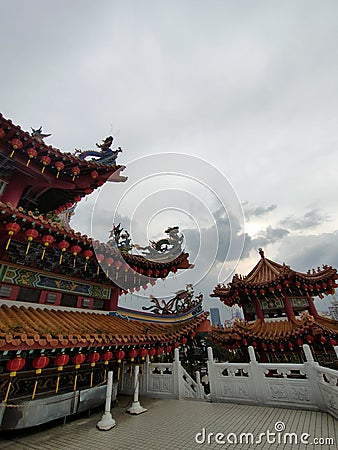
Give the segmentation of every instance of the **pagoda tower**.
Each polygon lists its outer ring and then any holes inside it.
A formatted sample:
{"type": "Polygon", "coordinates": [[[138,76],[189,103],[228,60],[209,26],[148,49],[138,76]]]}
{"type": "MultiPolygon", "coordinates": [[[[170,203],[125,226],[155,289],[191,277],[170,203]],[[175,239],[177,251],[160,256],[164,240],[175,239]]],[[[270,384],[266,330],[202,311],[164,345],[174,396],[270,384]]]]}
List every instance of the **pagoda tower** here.
{"type": "Polygon", "coordinates": [[[124,360],[139,364],[146,356],[170,359],[175,348],[187,345],[208,314],[199,309],[183,312],[179,316],[165,317],[119,309],[118,303],[120,295],[140,291],[173,273],[192,267],[181,245],[183,238],[178,235],[178,227],[168,227],[165,250],[150,246],[143,247],[144,254],[134,254],[128,233],[118,225],[113,227],[109,242],[99,242],[72,229],[68,218],[78,202],[106,182],[125,182],[127,178],[121,175],[125,167],[116,163],[116,158],[121,149],[111,150],[112,136],[106,138],[96,149],[73,153],[65,153],[44,143],[46,137],[40,128],[29,134],[0,114],[0,400],[2,407],[0,414],[0,428],[20,428],[39,424],[69,414],[65,410],[82,410],[100,403],[108,369],[113,370],[116,377],[124,360]],[[40,399],[49,414],[43,414],[40,399]],[[75,394],[77,408],[71,402],[75,394]],[[16,413],[20,407],[20,418],[16,413]]]}
{"type": "Polygon", "coordinates": [[[316,309],[314,302],[314,297],[332,294],[338,286],[335,281],[338,279],[337,270],[329,266],[310,270],[306,273],[299,272],[292,269],[287,265],[277,263],[266,258],[262,249],[259,250],[261,258],[252,270],[245,276],[236,274],[228,285],[216,285],[211,297],[217,297],[228,306],[238,305],[243,308],[244,320],[236,319],[232,326],[223,329],[213,328],[210,333],[213,340],[230,350],[246,350],[247,346],[252,345],[257,351],[262,362],[296,362],[302,360],[302,347],[303,343],[310,344],[318,360],[323,364],[329,364],[335,360],[335,356],[333,348],[338,343],[338,321],[321,316],[316,309]]]}

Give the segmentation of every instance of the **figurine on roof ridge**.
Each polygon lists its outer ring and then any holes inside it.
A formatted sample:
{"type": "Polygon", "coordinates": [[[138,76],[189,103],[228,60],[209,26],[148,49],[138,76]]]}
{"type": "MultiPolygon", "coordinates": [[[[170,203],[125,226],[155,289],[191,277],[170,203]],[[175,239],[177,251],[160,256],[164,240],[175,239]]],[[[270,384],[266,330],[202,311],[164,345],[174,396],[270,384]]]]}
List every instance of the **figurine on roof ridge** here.
{"type": "Polygon", "coordinates": [[[41,127],[37,129],[33,129],[31,126],[32,133],[31,131],[31,135],[38,143],[42,144],[44,143],[43,139],[47,137],[51,136],[51,134],[46,134],[42,133],[42,126],[39,126],[41,127]]]}
{"type": "Polygon", "coordinates": [[[135,248],[140,251],[144,255],[149,258],[156,258],[160,256],[172,256],[180,254],[182,252],[183,234],[179,235],[179,226],[169,227],[164,231],[169,237],[155,241],[149,241],[150,245],[143,247],[137,244],[134,245],[135,248]]]}
{"type": "Polygon", "coordinates": [[[86,150],[82,151],[78,149],[75,149],[75,153],[79,158],[83,160],[90,156],[94,156],[96,158],[92,158],[91,161],[99,162],[104,164],[115,165],[119,153],[122,152],[122,148],[118,147],[116,150],[112,150],[111,148],[114,138],[111,136],[106,137],[100,144],[96,143],[96,145],[101,151],[91,150],[86,150]]]}

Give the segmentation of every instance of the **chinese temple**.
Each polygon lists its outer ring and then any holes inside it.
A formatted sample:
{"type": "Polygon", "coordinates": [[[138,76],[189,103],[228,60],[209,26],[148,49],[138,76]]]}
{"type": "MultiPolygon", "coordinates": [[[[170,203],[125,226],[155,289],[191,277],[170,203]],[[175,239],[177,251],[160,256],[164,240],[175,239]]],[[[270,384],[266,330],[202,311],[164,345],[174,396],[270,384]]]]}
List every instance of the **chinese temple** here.
{"type": "Polygon", "coordinates": [[[114,227],[107,243],[97,241],[72,229],[68,221],[78,202],[107,182],[125,182],[127,178],[120,174],[126,167],[115,163],[121,149],[111,150],[113,139],[110,135],[94,150],[65,153],[43,142],[49,135],[43,134],[41,128],[28,133],[0,114],[0,400],[0,428],[11,429],[27,426],[23,420],[23,405],[27,405],[34,425],[92,407],[104,399],[104,385],[108,370],[113,370],[117,378],[124,361],[140,362],[147,358],[170,359],[173,349],[187,344],[207,315],[190,295],[178,297],[175,302],[179,307],[171,317],[125,310],[118,305],[120,295],[139,291],[181,269],[192,268],[187,255],[181,247],[182,240],[176,227],[168,228],[166,238],[145,247],[133,246],[126,231],[119,225],[114,227]],[[43,406],[43,415],[36,413],[43,406]],[[139,249],[135,255],[134,247],[139,249]]]}
{"type": "Polygon", "coordinates": [[[266,258],[262,249],[260,249],[260,260],[247,276],[243,276],[236,274],[228,285],[217,285],[211,297],[217,297],[227,306],[239,305],[243,310],[244,320],[236,319],[232,325],[224,328],[212,328],[210,334],[213,341],[223,346],[234,353],[238,350],[244,352],[249,344],[254,347],[262,362],[298,362],[303,361],[302,345],[306,343],[310,345],[318,361],[322,364],[330,364],[336,360],[333,347],[338,343],[338,321],[319,315],[314,303],[314,296],[322,298],[326,295],[334,294],[338,277],[337,270],[329,266],[310,270],[306,273],[297,272],[284,264],[279,264],[266,258]]]}

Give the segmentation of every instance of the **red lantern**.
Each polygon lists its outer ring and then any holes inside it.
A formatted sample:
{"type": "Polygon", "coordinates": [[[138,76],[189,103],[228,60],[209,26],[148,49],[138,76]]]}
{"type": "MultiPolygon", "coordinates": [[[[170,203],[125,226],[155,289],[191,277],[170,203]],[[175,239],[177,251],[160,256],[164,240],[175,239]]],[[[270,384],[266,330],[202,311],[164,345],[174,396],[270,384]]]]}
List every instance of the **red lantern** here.
{"type": "Polygon", "coordinates": [[[167,355],[171,352],[172,348],[172,346],[170,345],[166,345],[164,349],[164,350],[167,355]]]}
{"type": "Polygon", "coordinates": [[[103,360],[105,365],[108,365],[109,361],[113,358],[113,353],[110,351],[109,350],[105,351],[102,355],[102,360],[103,360]]]}
{"type": "Polygon", "coordinates": [[[73,388],[75,392],[76,390],[77,384],[78,370],[83,362],[85,361],[85,355],[81,353],[78,353],[72,357],[72,362],[73,362],[75,366],[76,372],[74,379],[74,386],[73,388]]]}
{"type": "Polygon", "coordinates": [[[311,335],[309,335],[307,336],[306,337],[307,340],[310,344],[314,342],[314,337],[311,335]]]}
{"type": "Polygon", "coordinates": [[[178,269],[177,268],[176,266],[172,266],[171,269],[172,272],[175,273],[176,273],[178,269]]]}
{"type": "Polygon", "coordinates": [[[156,348],[152,347],[149,349],[149,355],[152,360],[153,358],[156,354],[156,348]]]}
{"type": "Polygon", "coordinates": [[[85,261],[84,271],[86,271],[89,258],[91,258],[93,256],[93,252],[90,250],[86,250],[82,252],[82,256],[85,257],[86,263],[85,261]]]}
{"type": "Polygon", "coordinates": [[[115,357],[116,355],[116,359],[118,360],[118,364],[119,362],[120,364],[125,357],[125,352],[123,350],[119,350],[118,352],[117,350],[115,357]]]}
{"type": "Polygon", "coordinates": [[[65,206],[66,210],[70,209],[71,207],[72,209],[73,203],[71,202],[66,202],[64,206],[65,206]]]}
{"type": "Polygon", "coordinates": [[[14,358],[8,361],[7,360],[6,367],[7,371],[9,371],[10,380],[8,384],[4,400],[4,403],[6,403],[8,399],[12,383],[12,378],[14,378],[15,377],[17,372],[21,370],[22,370],[26,363],[25,359],[20,356],[18,356],[14,358]]]}
{"type": "Polygon", "coordinates": [[[144,360],[148,353],[148,350],[146,348],[142,348],[139,350],[139,354],[142,360],[144,360]]]}
{"type": "Polygon", "coordinates": [[[31,159],[36,158],[38,154],[37,150],[34,148],[28,148],[26,152],[28,156],[28,159],[26,165],[27,168],[30,163],[31,159]]]}
{"type": "Polygon", "coordinates": [[[263,350],[267,350],[267,346],[266,343],[263,342],[261,345],[261,346],[263,350]]]}
{"type": "Polygon", "coordinates": [[[128,358],[130,358],[131,362],[133,362],[135,358],[135,356],[136,358],[138,354],[138,350],[137,349],[133,349],[131,350],[130,350],[128,354],[128,358]]]}
{"type": "Polygon", "coordinates": [[[91,364],[92,367],[94,367],[97,361],[98,362],[100,359],[100,355],[99,353],[94,351],[94,352],[89,354],[88,356],[88,360],[91,364]]]}
{"type": "Polygon", "coordinates": [[[124,271],[125,276],[124,279],[125,283],[127,281],[128,275],[129,265],[126,263],[124,263],[122,268],[124,271]]]}
{"type": "Polygon", "coordinates": [[[243,338],[242,340],[242,344],[245,346],[247,346],[247,339],[243,338]]]}
{"type": "Polygon", "coordinates": [[[147,277],[151,277],[152,274],[152,270],[151,269],[147,269],[146,274],[147,277]]]}
{"type": "Polygon", "coordinates": [[[86,195],[88,195],[92,193],[93,191],[94,190],[90,188],[86,188],[84,192],[85,192],[86,195]]]}
{"type": "Polygon", "coordinates": [[[337,345],[337,343],[335,339],[331,338],[330,341],[329,339],[330,345],[334,346],[333,347],[337,345]]]}
{"type": "Polygon", "coordinates": [[[252,290],[252,294],[255,296],[257,296],[257,291],[256,290],[252,290]]]}
{"type": "Polygon", "coordinates": [[[109,269],[114,263],[114,259],[110,257],[109,256],[106,260],[107,268],[106,275],[108,278],[109,269]]]}
{"type": "Polygon", "coordinates": [[[172,346],[174,349],[178,348],[179,347],[179,343],[178,342],[174,342],[172,346]]]}
{"type": "Polygon", "coordinates": [[[3,139],[5,136],[5,132],[3,128],[0,128],[0,139],[3,139]]]}
{"type": "Polygon", "coordinates": [[[46,155],[42,155],[44,156],[41,156],[40,161],[41,162],[43,166],[41,170],[41,173],[44,173],[45,169],[45,167],[51,163],[51,158],[46,155]]]}
{"type": "Polygon", "coordinates": [[[54,365],[58,367],[58,371],[62,371],[64,366],[69,363],[69,355],[65,354],[66,353],[61,353],[61,354],[57,356],[54,360],[54,365]]]}
{"type": "Polygon", "coordinates": [[[187,344],[187,340],[188,341],[186,337],[182,337],[181,340],[182,345],[183,345],[187,344]]]}
{"type": "Polygon", "coordinates": [[[23,357],[19,356],[18,356],[6,362],[6,370],[9,371],[11,375],[9,376],[16,376],[16,372],[17,372],[23,369],[25,365],[26,361],[23,357]]]}
{"type": "Polygon", "coordinates": [[[11,222],[7,224],[6,223],[6,228],[9,237],[5,249],[8,250],[11,240],[13,235],[19,231],[20,231],[20,225],[15,222],[11,222]]]}
{"type": "Polygon", "coordinates": [[[320,341],[323,345],[326,341],[326,338],[324,336],[320,336],[320,341]]]}
{"type": "Polygon", "coordinates": [[[64,240],[58,243],[58,247],[61,251],[62,252],[60,256],[59,263],[60,265],[62,262],[63,254],[70,245],[67,241],[64,240]]]}
{"type": "Polygon", "coordinates": [[[161,272],[157,269],[156,269],[153,271],[154,277],[158,278],[156,277],[159,277],[160,273],[161,272]]]}
{"type": "Polygon", "coordinates": [[[14,154],[15,150],[20,149],[24,146],[23,145],[22,141],[16,138],[15,138],[11,140],[11,144],[13,148],[13,149],[10,155],[10,158],[12,158],[14,154]]]}
{"type": "Polygon", "coordinates": [[[99,263],[97,267],[97,274],[96,272],[97,276],[99,274],[100,264],[101,263],[102,263],[105,257],[103,254],[97,254],[96,256],[97,260],[99,263]]]}
{"type": "Polygon", "coordinates": [[[72,253],[74,257],[73,267],[75,268],[76,261],[76,257],[82,250],[81,246],[75,245],[71,247],[70,250],[72,253]]]}
{"type": "Polygon", "coordinates": [[[43,369],[48,366],[49,362],[49,360],[48,356],[44,355],[41,355],[33,360],[32,362],[32,366],[35,370],[36,368],[36,373],[41,373],[42,369],[43,369]]]}
{"type": "Polygon", "coordinates": [[[98,178],[99,174],[96,170],[93,170],[90,175],[91,177],[91,178],[95,179],[98,178]]]}
{"type": "Polygon", "coordinates": [[[294,346],[292,342],[288,342],[288,346],[290,350],[293,350],[294,346]]]}
{"type": "Polygon", "coordinates": [[[72,167],[71,171],[73,175],[72,180],[73,181],[75,180],[76,176],[78,176],[80,173],[80,168],[76,166],[72,167]]]}
{"type": "Polygon", "coordinates": [[[56,167],[57,173],[56,178],[58,178],[60,173],[64,168],[65,167],[64,163],[60,161],[56,161],[54,165],[55,169],[56,167]]]}
{"type": "Polygon", "coordinates": [[[54,238],[52,235],[43,235],[41,239],[44,245],[43,254],[42,252],[41,260],[43,260],[45,255],[46,249],[49,245],[53,243],[55,239],[54,238]]]}
{"type": "Polygon", "coordinates": [[[73,202],[77,202],[76,203],[81,201],[82,197],[80,195],[76,195],[73,200],[75,201],[73,202]]]}
{"type": "Polygon", "coordinates": [[[297,340],[297,344],[300,348],[303,344],[303,340],[300,338],[298,338],[297,340]]]}
{"type": "Polygon", "coordinates": [[[192,339],[196,336],[196,332],[192,331],[189,333],[189,335],[192,339]]]}
{"type": "Polygon", "coordinates": [[[163,279],[167,276],[168,272],[168,270],[166,269],[162,269],[161,272],[161,278],[163,279]]]}
{"type": "Polygon", "coordinates": [[[162,347],[158,347],[156,352],[157,354],[157,356],[161,356],[163,354],[164,350],[164,348],[162,347]]]}
{"type": "Polygon", "coordinates": [[[121,261],[117,260],[116,262],[115,260],[114,266],[116,269],[116,273],[115,277],[117,281],[118,275],[118,274],[120,267],[124,264],[121,261]]]}
{"type": "Polygon", "coordinates": [[[284,344],[283,343],[279,343],[278,346],[278,347],[280,351],[284,351],[284,344]]]}
{"type": "MultiPolygon", "coordinates": [[[[66,354],[62,353],[56,357],[54,361],[54,365],[58,366],[57,367],[58,372],[60,372],[63,370],[63,366],[65,366],[69,361],[69,356],[66,354]]],[[[56,388],[55,392],[57,393],[59,389],[59,387],[60,375],[58,375],[56,383],[56,388]]]]}
{"type": "Polygon", "coordinates": [[[26,248],[26,252],[25,253],[27,254],[29,250],[31,242],[38,237],[39,234],[38,231],[33,228],[32,229],[28,229],[25,233],[26,238],[27,236],[28,243],[26,248]]]}

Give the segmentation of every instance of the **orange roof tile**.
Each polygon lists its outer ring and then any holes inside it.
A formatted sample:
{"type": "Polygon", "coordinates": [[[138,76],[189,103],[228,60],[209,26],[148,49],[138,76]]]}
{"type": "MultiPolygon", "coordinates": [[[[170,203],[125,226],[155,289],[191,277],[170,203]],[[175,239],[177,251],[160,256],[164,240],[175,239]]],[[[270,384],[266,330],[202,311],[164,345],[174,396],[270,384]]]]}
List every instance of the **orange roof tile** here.
{"type": "Polygon", "coordinates": [[[159,342],[166,342],[175,340],[195,329],[206,319],[208,312],[203,313],[186,322],[171,324],[162,324],[150,322],[135,321],[104,314],[92,313],[86,313],[78,311],[65,311],[40,309],[13,306],[9,307],[3,304],[0,308],[0,350],[53,348],[122,345],[132,345],[149,344],[159,342]]]}

